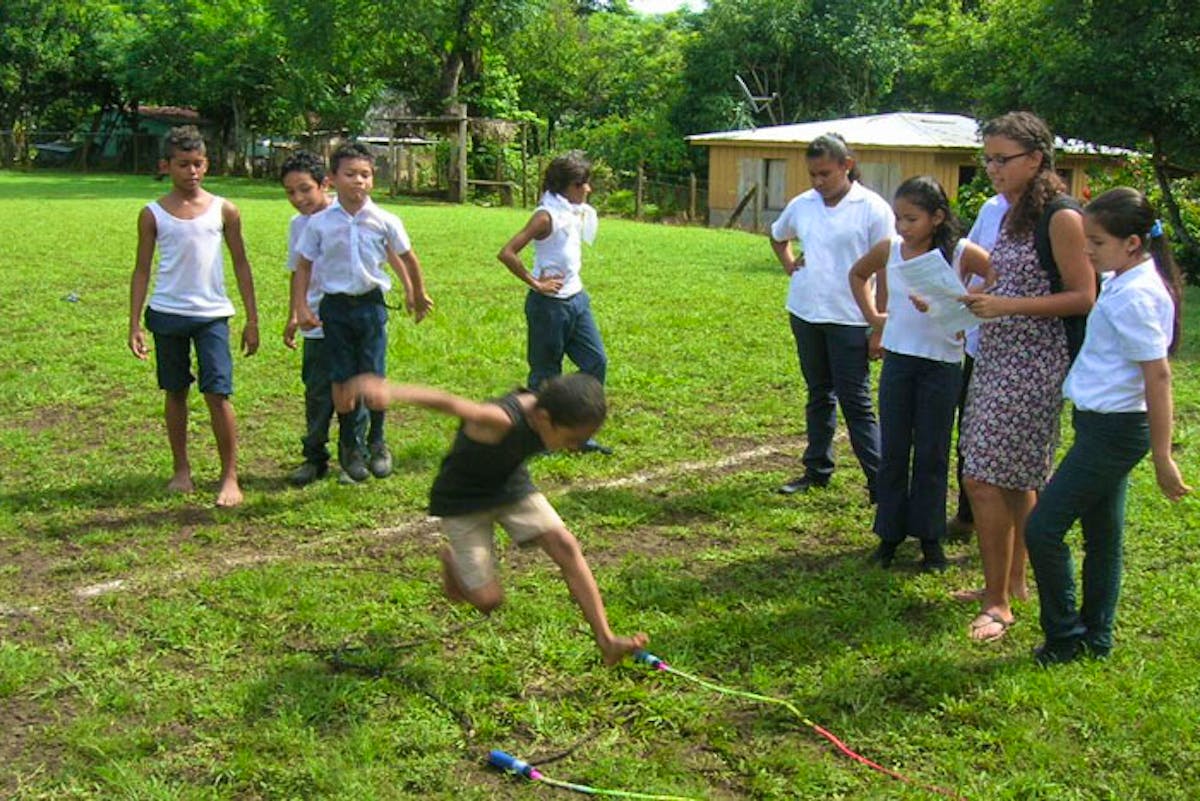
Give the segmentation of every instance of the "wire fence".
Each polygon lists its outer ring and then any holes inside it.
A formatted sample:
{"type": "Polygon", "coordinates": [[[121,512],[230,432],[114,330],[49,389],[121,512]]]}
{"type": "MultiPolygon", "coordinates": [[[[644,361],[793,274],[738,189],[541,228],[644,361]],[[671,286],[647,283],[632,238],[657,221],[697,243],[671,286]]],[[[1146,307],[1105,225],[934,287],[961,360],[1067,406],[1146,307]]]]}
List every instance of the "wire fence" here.
{"type": "MultiPolygon", "coordinates": [[[[151,175],[158,171],[161,134],[121,131],[90,135],[87,131],[22,130],[0,130],[0,169],[104,171],[151,175]]],[[[603,213],[635,219],[674,224],[704,224],[708,217],[708,180],[693,173],[669,173],[646,170],[618,171],[601,167],[596,170],[592,203],[603,213]]],[[[366,142],[376,157],[377,188],[392,195],[438,196],[447,192],[451,156],[442,143],[428,142],[426,147],[375,139],[366,142]]],[[[232,174],[274,179],[286,157],[300,147],[328,155],[338,136],[305,134],[278,138],[258,138],[243,150],[232,151],[215,143],[210,146],[210,171],[215,174],[232,174]]],[[[549,160],[541,156],[512,159],[508,171],[498,171],[483,158],[474,172],[488,177],[470,178],[470,199],[476,202],[531,207],[538,203],[541,176],[549,160]]]]}

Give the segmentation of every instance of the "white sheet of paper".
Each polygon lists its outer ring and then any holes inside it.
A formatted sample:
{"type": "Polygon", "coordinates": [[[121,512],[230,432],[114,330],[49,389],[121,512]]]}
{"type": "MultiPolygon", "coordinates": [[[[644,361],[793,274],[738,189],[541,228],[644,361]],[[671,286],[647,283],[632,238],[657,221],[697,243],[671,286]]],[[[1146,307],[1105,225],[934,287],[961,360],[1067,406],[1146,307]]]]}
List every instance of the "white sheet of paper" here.
{"type": "Polygon", "coordinates": [[[901,267],[902,274],[909,290],[930,305],[927,313],[932,321],[945,332],[953,334],[974,327],[983,321],[958,300],[967,291],[953,268],[946,260],[938,248],[903,263],[901,267]]]}

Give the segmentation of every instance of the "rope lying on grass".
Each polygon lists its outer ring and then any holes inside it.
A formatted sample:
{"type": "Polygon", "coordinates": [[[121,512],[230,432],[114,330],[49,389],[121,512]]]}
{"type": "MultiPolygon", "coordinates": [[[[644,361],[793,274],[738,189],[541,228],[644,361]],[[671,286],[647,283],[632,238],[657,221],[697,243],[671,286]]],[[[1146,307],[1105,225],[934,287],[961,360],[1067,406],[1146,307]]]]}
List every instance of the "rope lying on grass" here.
{"type": "Polygon", "coordinates": [[[671,674],[723,695],[734,696],[776,705],[784,707],[806,726],[831,743],[842,753],[852,759],[874,770],[912,786],[934,793],[962,801],[962,797],[950,790],[934,785],[926,784],[878,764],[852,750],[840,739],[802,714],[796,706],[787,700],[726,687],[674,668],[658,657],[646,651],[639,651],[633,655],[635,662],[645,665],[653,669],[671,674]]]}
{"type": "Polygon", "coordinates": [[[503,771],[523,776],[532,781],[538,781],[548,785],[585,794],[656,801],[697,801],[691,797],[655,794],[598,788],[587,785],[556,780],[546,776],[532,765],[501,750],[491,750],[488,759],[489,764],[503,771]]]}
{"type": "MultiPolygon", "coordinates": [[[[646,651],[637,651],[633,657],[635,662],[679,677],[720,694],[748,699],[784,707],[803,723],[832,744],[844,755],[878,772],[920,789],[960,801],[965,800],[951,790],[917,781],[899,772],[885,767],[853,751],[840,739],[802,714],[796,706],[787,700],[727,687],[674,668],[658,657],[646,651]]],[[[553,779],[546,776],[533,765],[501,750],[492,750],[487,762],[498,769],[549,785],[585,794],[637,799],[657,799],[661,801],[693,801],[688,797],[605,789],[553,779]]]]}

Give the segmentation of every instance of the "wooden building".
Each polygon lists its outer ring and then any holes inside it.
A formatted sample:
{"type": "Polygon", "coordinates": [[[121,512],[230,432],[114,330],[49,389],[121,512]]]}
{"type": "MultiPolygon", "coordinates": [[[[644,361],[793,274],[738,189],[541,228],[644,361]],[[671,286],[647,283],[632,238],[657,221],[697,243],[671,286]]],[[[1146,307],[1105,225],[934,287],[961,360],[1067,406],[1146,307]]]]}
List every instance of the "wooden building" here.
{"type": "MultiPolygon", "coordinates": [[[[959,115],[914,112],[886,114],[687,136],[690,145],[709,148],[708,200],[709,225],[724,226],[737,211],[737,225],[752,230],[764,230],[771,224],[792,197],[810,188],[804,149],[815,138],[830,131],[842,135],[856,155],[863,183],[889,199],[903,179],[918,175],[934,176],[953,199],[959,186],[970,182],[982,168],[979,162],[980,143],[977,120],[959,115]]],[[[1128,151],[1059,139],[1056,166],[1075,197],[1087,197],[1087,168],[1116,162],[1128,151]]]]}

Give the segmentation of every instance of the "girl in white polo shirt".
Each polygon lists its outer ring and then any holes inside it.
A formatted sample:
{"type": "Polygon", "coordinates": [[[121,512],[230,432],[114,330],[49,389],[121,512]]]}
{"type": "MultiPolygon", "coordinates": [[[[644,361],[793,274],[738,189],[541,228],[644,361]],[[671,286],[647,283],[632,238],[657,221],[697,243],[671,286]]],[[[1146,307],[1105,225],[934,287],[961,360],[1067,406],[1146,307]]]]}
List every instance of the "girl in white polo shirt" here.
{"type": "Polygon", "coordinates": [[[881,459],[876,488],[878,504],[873,527],[881,542],[873,557],[883,568],[889,567],[899,546],[908,535],[921,541],[924,570],[945,570],[946,560],[941,544],[945,532],[944,510],[947,492],[950,440],[960,385],[963,348],[961,332],[945,331],[923,312],[929,308],[923,300],[912,295],[904,274],[915,259],[936,250],[945,258],[945,269],[989,278],[989,254],[979,246],[959,236],[960,228],[942,186],[930,176],[908,178],[897,190],[893,204],[898,235],[880,241],[852,267],[849,276],[850,289],[865,318],[873,328],[872,339],[881,342],[884,356],[879,388],[881,459]],[[887,313],[878,310],[867,282],[879,272],[890,300],[887,313]]]}
{"type": "Polygon", "coordinates": [[[835,467],[833,443],[838,405],[846,421],[851,445],[865,476],[869,495],[874,501],[879,458],[879,430],[871,398],[867,324],[849,292],[846,276],[851,266],[877,242],[893,234],[893,216],[887,201],[861,184],[853,155],[842,137],[832,133],[815,138],[806,149],[806,165],[813,188],[793,198],[773,224],[770,233],[771,246],[790,282],[786,306],[807,393],[806,416],[807,445],[803,457],[804,473],[781,486],[778,491],[787,495],[829,485],[835,467]],[[801,242],[802,254],[798,259],[793,250],[793,239],[801,242]]]}
{"type": "Polygon", "coordinates": [[[1035,650],[1035,659],[1043,665],[1069,661],[1086,652],[1102,658],[1113,648],[1112,632],[1121,579],[1124,512],[1129,473],[1149,449],[1152,453],[1158,486],[1172,502],[1190,492],[1171,454],[1173,404],[1168,354],[1172,353],[1179,337],[1180,277],[1153,209],[1141,191],[1120,186],[1093,200],[1085,209],[1084,224],[1088,254],[1096,272],[1112,271],[1089,315],[1085,342],[1064,383],[1063,394],[1073,402],[1075,441],[1037,501],[1026,528],[1027,547],[1038,585],[1045,643],[1035,650]],[[1085,548],[1082,605],[1076,608],[1073,561],[1063,539],[1075,520],[1080,520],[1085,548]]]}

